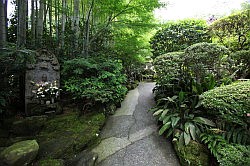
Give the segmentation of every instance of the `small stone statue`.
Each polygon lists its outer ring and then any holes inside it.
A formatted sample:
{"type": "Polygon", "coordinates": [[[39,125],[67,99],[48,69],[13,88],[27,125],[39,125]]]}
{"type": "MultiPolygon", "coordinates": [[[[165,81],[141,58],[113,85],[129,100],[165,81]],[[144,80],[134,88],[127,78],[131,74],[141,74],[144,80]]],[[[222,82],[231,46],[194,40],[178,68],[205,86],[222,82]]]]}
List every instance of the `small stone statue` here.
{"type": "Polygon", "coordinates": [[[42,76],[42,82],[47,82],[47,76],[48,75],[44,74],[42,76]]]}

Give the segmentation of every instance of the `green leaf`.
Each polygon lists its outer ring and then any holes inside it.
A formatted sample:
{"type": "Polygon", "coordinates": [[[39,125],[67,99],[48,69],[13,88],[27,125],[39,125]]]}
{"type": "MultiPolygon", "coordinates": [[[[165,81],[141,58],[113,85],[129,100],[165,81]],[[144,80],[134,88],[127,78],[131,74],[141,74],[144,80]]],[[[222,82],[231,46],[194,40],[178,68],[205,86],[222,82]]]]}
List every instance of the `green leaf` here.
{"type": "Polygon", "coordinates": [[[196,127],[192,124],[190,124],[189,129],[190,134],[193,140],[197,140],[196,133],[196,127]]]}
{"type": "Polygon", "coordinates": [[[163,119],[163,124],[165,124],[171,120],[169,119],[173,116],[171,115],[167,116],[163,119]]]}
{"type": "Polygon", "coordinates": [[[166,109],[162,112],[161,117],[162,118],[166,117],[165,116],[169,111],[169,109],[166,109]]]}
{"type": "Polygon", "coordinates": [[[180,91],[179,94],[179,100],[180,102],[184,101],[184,99],[185,93],[182,91],[180,91]]]}
{"type": "MultiPolygon", "coordinates": [[[[172,98],[168,97],[167,97],[170,102],[174,102],[174,100],[172,98]]],[[[173,95],[173,97],[174,97],[174,96],[173,95]]]]}
{"type": "Polygon", "coordinates": [[[179,138],[179,145],[182,146],[184,145],[184,132],[182,132],[179,138]]]}
{"type": "Polygon", "coordinates": [[[173,128],[170,128],[168,131],[167,135],[166,136],[167,138],[173,134],[173,128]]]}
{"type": "Polygon", "coordinates": [[[176,128],[175,127],[179,121],[180,119],[180,117],[171,117],[171,122],[172,128],[176,128]]]}
{"type": "Polygon", "coordinates": [[[191,139],[190,135],[188,133],[184,132],[184,136],[183,134],[184,138],[185,145],[188,145],[191,139]]]}
{"type": "Polygon", "coordinates": [[[154,113],[153,116],[157,116],[158,115],[164,111],[164,109],[160,109],[154,113]]]}
{"type": "Polygon", "coordinates": [[[156,107],[155,108],[149,109],[148,112],[154,112],[159,109],[156,107]]]}
{"type": "Polygon", "coordinates": [[[165,124],[164,124],[159,131],[159,135],[162,135],[171,125],[171,123],[169,122],[165,124]]]}
{"type": "Polygon", "coordinates": [[[203,124],[214,127],[216,126],[215,123],[210,120],[206,118],[200,117],[195,117],[193,120],[193,121],[203,124]]]}

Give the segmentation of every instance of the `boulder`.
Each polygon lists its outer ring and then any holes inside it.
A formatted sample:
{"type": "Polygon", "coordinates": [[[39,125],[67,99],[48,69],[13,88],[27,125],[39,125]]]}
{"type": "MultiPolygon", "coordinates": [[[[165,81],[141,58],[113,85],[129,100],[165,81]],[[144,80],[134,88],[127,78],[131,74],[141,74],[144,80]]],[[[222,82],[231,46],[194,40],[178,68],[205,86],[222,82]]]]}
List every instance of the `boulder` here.
{"type": "Polygon", "coordinates": [[[33,117],[28,117],[24,119],[16,121],[13,122],[11,131],[12,131],[13,134],[17,136],[25,136],[34,135],[38,133],[43,127],[44,126],[46,121],[47,121],[47,116],[31,116],[33,117]]]}
{"type": "Polygon", "coordinates": [[[39,149],[39,146],[36,140],[25,140],[27,141],[22,141],[14,144],[10,146],[5,149],[0,153],[0,157],[1,161],[11,166],[20,166],[27,165],[33,161],[36,157],[39,149]]]}
{"type": "Polygon", "coordinates": [[[201,165],[204,166],[209,166],[210,158],[208,149],[203,145],[195,141],[190,141],[188,145],[182,145],[184,146],[179,145],[178,141],[175,141],[173,142],[175,150],[180,160],[181,165],[199,166],[201,165]]]}

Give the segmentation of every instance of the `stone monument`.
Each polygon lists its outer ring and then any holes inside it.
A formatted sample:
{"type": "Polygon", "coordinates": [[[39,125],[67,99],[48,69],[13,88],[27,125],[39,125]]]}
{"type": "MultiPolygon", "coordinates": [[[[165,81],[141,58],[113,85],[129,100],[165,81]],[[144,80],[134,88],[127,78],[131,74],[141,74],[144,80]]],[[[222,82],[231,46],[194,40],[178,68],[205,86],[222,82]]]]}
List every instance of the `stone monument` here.
{"type": "Polygon", "coordinates": [[[25,109],[26,115],[35,115],[34,110],[46,103],[48,105],[51,103],[53,103],[52,99],[54,99],[52,95],[54,95],[54,96],[59,94],[60,76],[60,66],[58,61],[55,55],[47,50],[43,49],[37,51],[35,59],[37,61],[33,64],[28,64],[27,66],[25,78],[25,109]]]}

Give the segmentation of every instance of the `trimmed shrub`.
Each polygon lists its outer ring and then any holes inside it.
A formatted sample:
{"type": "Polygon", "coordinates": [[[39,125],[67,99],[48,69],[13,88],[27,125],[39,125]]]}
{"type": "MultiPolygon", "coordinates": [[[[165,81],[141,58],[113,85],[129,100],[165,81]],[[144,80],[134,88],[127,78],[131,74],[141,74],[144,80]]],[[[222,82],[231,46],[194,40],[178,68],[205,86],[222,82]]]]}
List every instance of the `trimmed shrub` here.
{"type": "Polygon", "coordinates": [[[247,113],[250,113],[250,81],[246,81],[242,82],[237,82],[226,86],[222,86],[211,90],[206,92],[201,95],[202,99],[202,104],[204,108],[208,110],[208,114],[212,115],[213,116],[218,116],[228,123],[233,123],[238,124],[245,127],[250,124],[247,121],[247,113]]]}
{"type": "Polygon", "coordinates": [[[196,79],[198,81],[202,80],[204,77],[210,73],[214,75],[218,81],[220,79],[230,74],[228,68],[227,70],[228,64],[228,57],[229,51],[226,47],[217,45],[218,44],[211,43],[207,43],[203,42],[205,43],[198,43],[191,46],[185,49],[184,66],[185,66],[189,69],[192,74],[196,79]]]}
{"type": "Polygon", "coordinates": [[[217,150],[218,154],[218,158],[217,159],[220,165],[221,166],[245,166],[250,165],[250,146],[246,146],[235,144],[222,144],[220,145],[219,145],[217,150]]]}
{"type": "Polygon", "coordinates": [[[180,20],[182,21],[175,22],[171,22],[167,23],[163,29],[157,31],[157,32],[151,40],[150,42],[154,58],[158,56],[169,52],[180,51],[195,43],[202,42],[208,42],[210,41],[210,37],[207,32],[207,26],[205,21],[203,20],[180,20]]]}

